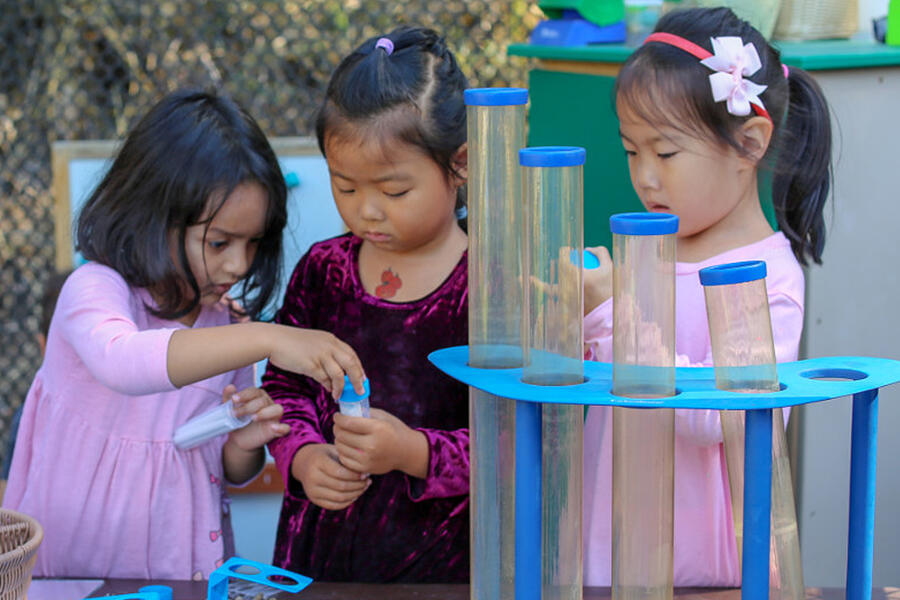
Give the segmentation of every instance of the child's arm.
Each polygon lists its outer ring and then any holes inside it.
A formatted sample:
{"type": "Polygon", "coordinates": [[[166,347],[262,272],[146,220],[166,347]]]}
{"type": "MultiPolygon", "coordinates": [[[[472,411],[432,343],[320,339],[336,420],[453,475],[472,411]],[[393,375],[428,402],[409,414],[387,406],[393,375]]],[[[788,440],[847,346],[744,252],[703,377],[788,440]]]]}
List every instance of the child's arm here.
{"type": "Polygon", "coordinates": [[[312,375],[335,394],[343,388],[343,372],[347,371],[358,390],[362,392],[363,370],[353,350],[330,334],[262,323],[244,323],[218,327],[191,329],[160,328],[139,330],[131,290],[118,273],[100,264],[88,264],[78,269],[69,277],[60,294],[57,307],[59,330],[92,375],[107,387],[124,394],[141,395],[162,392],[251,364],[268,356],[274,363],[312,375]]]}
{"type": "Polygon", "coordinates": [[[409,497],[415,501],[463,495],[469,493],[469,429],[443,430],[425,428],[413,429],[386,411],[372,408],[370,418],[350,417],[338,414],[334,417],[335,444],[342,464],[358,471],[379,474],[398,469],[407,475],[409,497]]]}
{"type": "Polygon", "coordinates": [[[343,387],[344,373],[349,374],[357,390],[361,392],[364,375],[361,363],[352,348],[328,332],[267,323],[254,322],[195,329],[179,329],[172,334],[168,345],[167,362],[168,375],[174,385],[181,386],[266,359],[283,369],[310,376],[338,398],[343,387]]]}
{"type": "Polygon", "coordinates": [[[223,400],[232,399],[235,416],[239,418],[253,414],[253,422],[246,426],[231,432],[223,448],[223,462],[225,475],[228,481],[236,485],[244,484],[258,474],[265,462],[264,444],[288,433],[290,427],[279,422],[283,412],[282,406],[274,403],[264,390],[253,387],[245,389],[238,393],[235,385],[228,385],[223,392],[223,400]]]}
{"type": "MultiPolygon", "coordinates": [[[[282,422],[289,426],[289,435],[274,439],[269,444],[269,449],[286,485],[286,493],[298,498],[304,497],[326,510],[338,510],[346,507],[368,488],[369,478],[340,465],[335,447],[327,442],[322,428],[336,408],[336,403],[310,378],[286,371],[269,364],[263,378],[263,385],[272,398],[284,408],[282,422]]],[[[320,273],[315,271],[307,254],[298,262],[287,288],[282,306],[275,318],[275,323],[292,327],[307,327],[316,325],[315,308],[320,304],[317,300],[324,279],[320,273]]]]}

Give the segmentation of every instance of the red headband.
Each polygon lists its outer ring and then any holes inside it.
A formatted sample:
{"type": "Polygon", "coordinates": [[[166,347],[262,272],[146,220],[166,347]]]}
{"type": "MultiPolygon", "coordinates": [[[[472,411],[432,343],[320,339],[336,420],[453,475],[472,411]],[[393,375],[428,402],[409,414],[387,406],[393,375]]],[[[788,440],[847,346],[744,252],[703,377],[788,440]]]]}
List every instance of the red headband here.
{"type": "Polygon", "coordinates": [[[750,113],[746,107],[748,103],[755,113],[772,121],[771,117],[757,96],[767,88],[742,78],[759,70],[759,59],[753,44],[742,45],[738,38],[712,38],[713,46],[717,51],[715,54],[684,38],[670,33],[657,32],[648,36],[644,43],[657,42],[674,46],[696,57],[704,64],[715,71],[710,77],[715,101],[727,100],[729,112],[740,116],[750,113]],[[746,55],[738,57],[737,62],[732,55],[729,60],[719,56],[719,49],[732,51],[735,47],[742,48],[746,55]],[[738,111],[742,105],[746,112],[738,111]],[[745,64],[744,59],[751,64],[745,64]],[[756,65],[752,64],[755,59],[756,65]]]}

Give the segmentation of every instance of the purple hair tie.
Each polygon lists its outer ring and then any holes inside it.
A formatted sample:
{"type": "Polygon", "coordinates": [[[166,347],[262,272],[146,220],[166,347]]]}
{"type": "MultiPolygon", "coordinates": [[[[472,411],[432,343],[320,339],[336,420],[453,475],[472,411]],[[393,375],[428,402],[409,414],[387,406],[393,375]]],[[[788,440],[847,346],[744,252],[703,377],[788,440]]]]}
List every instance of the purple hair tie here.
{"type": "Polygon", "coordinates": [[[786,79],[789,78],[789,69],[787,65],[783,64],[782,65],[784,76],[786,79]]]}
{"type": "Polygon", "coordinates": [[[385,37],[380,37],[377,41],[375,45],[375,49],[382,48],[386,51],[387,55],[390,56],[394,50],[394,46],[393,42],[389,39],[385,37]]]}

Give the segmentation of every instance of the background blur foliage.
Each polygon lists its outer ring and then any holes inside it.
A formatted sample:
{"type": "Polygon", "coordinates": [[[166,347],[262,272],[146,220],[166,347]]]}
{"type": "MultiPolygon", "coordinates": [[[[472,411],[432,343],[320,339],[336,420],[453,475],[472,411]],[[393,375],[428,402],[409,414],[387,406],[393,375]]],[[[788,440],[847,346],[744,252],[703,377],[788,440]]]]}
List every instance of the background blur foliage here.
{"type": "Polygon", "coordinates": [[[45,281],[54,269],[54,231],[51,190],[50,145],[52,141],[121,138],[135,120],[166,92],[185,86],[220,87],[244,104],[269,136],[311,135],[313,118],[331,73],[341,58],[369,36],[384,33],[403,23],[429,26],[444,34],[473,86],[526,85],[526,61],[505,56],[508,43],[523,42],[542,16],[535,3],[522,0],[286,0],[282,1],[136,0],[0,0],[0,268],[0,374],[0,442],[4,439],[11,414],[23,400],[41,359],[36,337],[39,326],[39,302],[45,281]]]}

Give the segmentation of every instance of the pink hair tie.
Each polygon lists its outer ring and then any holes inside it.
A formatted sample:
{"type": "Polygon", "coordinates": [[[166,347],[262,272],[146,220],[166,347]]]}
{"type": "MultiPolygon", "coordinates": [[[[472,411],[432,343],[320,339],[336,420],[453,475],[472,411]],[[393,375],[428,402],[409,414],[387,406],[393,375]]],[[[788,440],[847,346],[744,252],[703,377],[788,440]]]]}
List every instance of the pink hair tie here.
{"type": "Polygon", "coordinates": [[[782,67],[784,75],[785,79],[789,78],[789,69],[787,65],[783,64],[782,63],[782,67]]]}
{"type": "Polygon", "coordinates": [[[385,50],[388,56],[390,56],[394,50],[394,46],[393,42],[389,39],[385,37],[382,37],[377,40],[375,47],[376,49],[381,48],[385,50]]]}

